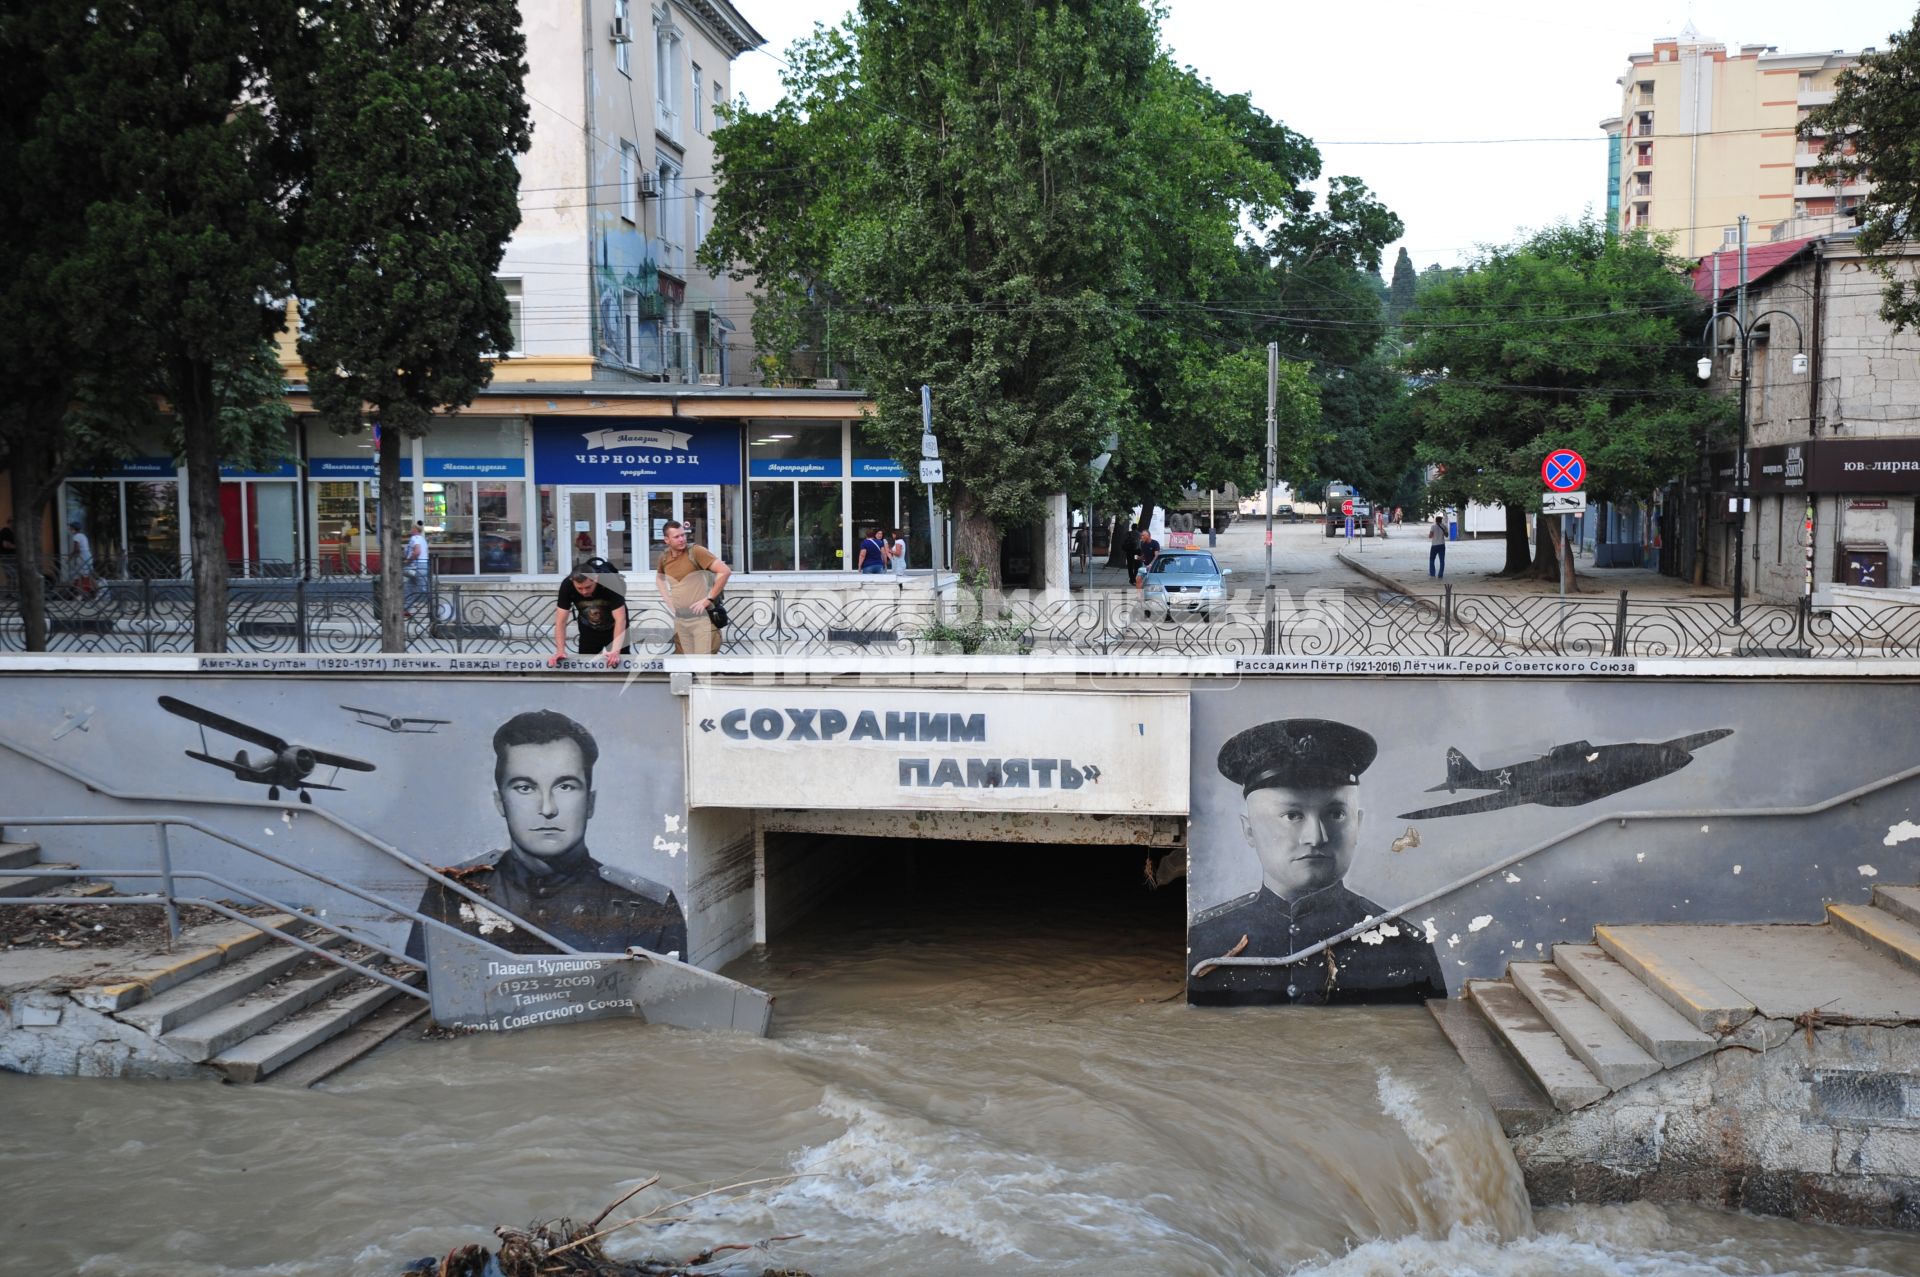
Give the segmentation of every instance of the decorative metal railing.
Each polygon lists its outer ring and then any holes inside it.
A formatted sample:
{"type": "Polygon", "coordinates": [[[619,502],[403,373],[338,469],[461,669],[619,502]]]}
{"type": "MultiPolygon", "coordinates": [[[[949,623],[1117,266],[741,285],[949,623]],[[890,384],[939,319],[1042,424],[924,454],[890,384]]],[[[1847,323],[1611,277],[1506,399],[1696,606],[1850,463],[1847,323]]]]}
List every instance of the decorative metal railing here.
{"type": "MultiPolygon", "coordinates": [[[[1920,603],[1844,604],[1827,610],[1748,603],[1736,623],[1730,601],[1633,598],[1628,592],[1560,598],[1439,592],[1415,596],[1385,590],[1240,593],[1202,617],[1148,618],[1130,590],[1095,590],[1063,598],[1016,593],[936,598],[929,592],[801,587],[730,595],[731,620],[721,651],[738,655],[909,655],[953,652],[1136,655],[1711,657],[1887,658],[1920,656],[1920,603]]],[[[375,584],[366,578],[255,578],[230,582],[228,650],[236,652],[348,654],[380,650],[375,584]]],[[[184,653],[192,651],[193,588],[188,580],[107,580],[87,595],[61,588],[47,602],[52,651],[184,653]]],[[[436,579],[406,602],[408,650],[420,652],[538,654],[551,650],[554,605],[548,592],[436,579]]],[[[672,652],[672,621],[658,600],[631,595],[630,645],[637,655],[672,652]]],[[[18,595],[0,591],[0,650],[22,650],[24,643],[18,595]]]]}

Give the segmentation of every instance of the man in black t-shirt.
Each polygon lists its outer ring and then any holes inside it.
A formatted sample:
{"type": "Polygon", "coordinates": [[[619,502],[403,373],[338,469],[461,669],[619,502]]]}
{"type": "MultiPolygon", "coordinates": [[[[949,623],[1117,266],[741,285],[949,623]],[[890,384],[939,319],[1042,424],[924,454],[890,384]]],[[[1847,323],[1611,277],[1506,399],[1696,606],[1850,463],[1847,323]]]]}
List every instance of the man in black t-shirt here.
{"type": "Polygon", "coordinates": [[[624,586],[624,580],[600,560],[582,560],[561,584],[557,595],[554,625],[555,647],[549,665],[556,665],[566,657],[566,633],[570,614],[578,621],[577,651],[583,655],[606,652],[606,665],[614,667],[624,653],[628,616],[625,595],[615,586],[624,586]]]}

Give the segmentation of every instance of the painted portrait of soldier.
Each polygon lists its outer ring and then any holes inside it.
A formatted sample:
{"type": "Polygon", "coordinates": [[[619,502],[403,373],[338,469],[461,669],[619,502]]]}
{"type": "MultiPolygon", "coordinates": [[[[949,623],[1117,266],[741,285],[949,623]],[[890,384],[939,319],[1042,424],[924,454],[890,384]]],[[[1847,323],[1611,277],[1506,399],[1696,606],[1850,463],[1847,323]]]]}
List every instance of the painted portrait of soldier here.
{"type": "MultiPolygon", "coordinates": [[[[418,911],[513,952],[552,953],[552,947],[515,923],[521,919],[580,951],[618,953],[632,946],[686,958],[688,936],[682,907],[668,886],[599,861],[588,848],[587,837],[595,806],[594,772],[600,749],[585,727],[553,710],[519,713],[494,733],[493,803],[505,822],[508,845],[450,867],[446,872],[500,907],[495,913],[433,882],[424,891],[418,911]]],[[[422,926],[416,922],[406,950],[413,957],[423,956],[422,926]]]]}
{"type": "MultiPolygon", "coordinates": [[[[1218,773],[1241,791],[1241,833],[1262,874],[1260,888],[1195,914],[1188,929],[1189,968],[1217,957],[1282,958],[1383,913],[1383,907],[1347,888],[1344,880],[1355,858],[1364,818],[1361,777],[1378,754],[1374,737],[1351,725],[1322,719],[1296,718],[1265,723],[1237,733],[1222,746],[1217,759],[1218,773]]],[[[1292,965],[1219,965],[1189,979],[1189,1002],[1200,1005],[1328,1004],[1419,1002],[1448,995],[1438,959],[1419,924],[1391,919],[1379,927],[1292,965]]]]}

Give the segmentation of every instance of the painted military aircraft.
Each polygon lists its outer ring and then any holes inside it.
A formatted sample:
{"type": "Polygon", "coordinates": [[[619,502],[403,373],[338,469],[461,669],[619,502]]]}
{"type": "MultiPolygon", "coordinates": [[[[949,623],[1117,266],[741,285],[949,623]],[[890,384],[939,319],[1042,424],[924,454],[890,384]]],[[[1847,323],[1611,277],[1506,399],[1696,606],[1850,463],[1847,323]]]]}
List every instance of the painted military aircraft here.
{"type": "Polygon", "coordinates": [[[342,790],[338,785],[307,780],[317,766],[324,765],[334,769],[328,780],[336,780],[340,769],[370,772],[376,769],[373,763],[292,743],[259,728],[169,696],[160,696],[157,701],[164,710],[200,725],[202,751],[185,750],[187,757],[227,770],[242,782],[267,785],[269,801],[278,800],[282,786],[297,792],[301,803],[312,803],[309,790],[342,790]],[[213,755],[205,733],[208,728],[271,751],[256,759],[241,748],[230,761],[213,755]]]}
{"type": "Polygon", "coordinates": [[[1641,742],[1594,746],[1584,740],[1560,745],[1533,760],[1491,769],[1477,768],[1457,747],[1447,750],[1447,780],[1426,791],[1493,790],[1478,797],[1402,814],[1397,818],[1414,820],[1477,813],[1530,804],[1554,807],[1579,806],[1668,775],[1690,764],[1694,751],[1732,734],[1732,729],[1716,729],[1656,743],[1641,742]]]}
{"type": "Polygon", "coordinates": [[[396,733],[410,732],[423,733],[434,733],[438,725],[446,725],[452,721],[432,718],[393,716],[377,710],[343,705],[339,707],[355,715],[358,723],[383,729],[396,733]]]}

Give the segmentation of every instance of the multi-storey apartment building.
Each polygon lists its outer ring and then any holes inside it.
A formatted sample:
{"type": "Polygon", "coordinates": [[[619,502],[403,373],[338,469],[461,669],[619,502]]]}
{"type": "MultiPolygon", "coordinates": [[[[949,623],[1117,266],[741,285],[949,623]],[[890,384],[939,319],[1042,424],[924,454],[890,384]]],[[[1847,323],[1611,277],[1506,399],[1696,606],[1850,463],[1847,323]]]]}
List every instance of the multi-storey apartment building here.
{"type": "Polygon", "coordinates": [[[525,8],[529,72],[526,87],[534,130],[533,148],[522,163],[522,223],[508,246],[501,273],[519,313],[514,367],[498,374],[516,380],[737,381],[744,372],[748,306],[742,286],[697,268],[694,257],[711,222],[718,192],[712,141],[719,109],[729,101],[732,61],[765,42],[729,0],[552,0],[525,8]]]}
{"type": "Polygon", "coordinates": [[[1733,242],[1741,213],[1752,218],[1752,237],[1763,240],[1782,221],[1848,214],[1866,186],[1832,187],[1817,181],[1818,148],[1796,138],[1797,125],[1809,110],[1832,99],[1836,78],[1857,60],[1850,53],[1781,53],[1766,45],[1741,45],[1737,51],[1702,36],[1689,24],[1680,36],[1657,40],[1650,51],[1631,55],[1627,72],[1618,79],[1623,91],[1621,114],[1600,123],[1611,140],[1607,209],[1612,224],[1622,231],[1644,229],[1673,237],[1676,252],[1696,258],[1733,242]]]}

